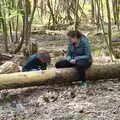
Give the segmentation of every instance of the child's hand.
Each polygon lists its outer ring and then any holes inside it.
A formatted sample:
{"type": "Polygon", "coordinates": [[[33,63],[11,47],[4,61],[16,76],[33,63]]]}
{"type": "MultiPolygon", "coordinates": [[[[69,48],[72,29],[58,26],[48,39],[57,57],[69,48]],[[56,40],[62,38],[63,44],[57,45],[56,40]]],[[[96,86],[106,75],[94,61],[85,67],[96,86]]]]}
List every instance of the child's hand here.
{"type": "Polygon", "coordinates": [[[76,60],[75,59],[71,59],[73,60],[70,60],[71,65],[72,64],[76,64],[76,60]]]}

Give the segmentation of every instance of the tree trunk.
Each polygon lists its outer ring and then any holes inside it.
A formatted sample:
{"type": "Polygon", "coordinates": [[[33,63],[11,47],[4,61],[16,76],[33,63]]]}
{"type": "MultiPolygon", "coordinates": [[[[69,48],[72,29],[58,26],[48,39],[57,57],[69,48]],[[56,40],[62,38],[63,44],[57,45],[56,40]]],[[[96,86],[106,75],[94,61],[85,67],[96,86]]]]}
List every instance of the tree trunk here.
{"type": "Polygon", "coordinates": [[[23,23],[23,29],[20,36],[20,42],[16,49],[15,49],[14,53],[16,53],[20,51],[24,43],[25,43],[26,46],[30,45],[29,44],[29,42],[31,34],[31,27],[33,20],[36,8],[37,4],[37,0],[34,0],[33,3],[33,8],[32,12],[31,12],[30,8],[30,4],[29,1],[24,0],[24,8],[23,23]],[[31,13],[30,15],[30,11],[31,13]]]}
{"type": "MultiPolygon", "coordinates": [[[[52,69],[44,71],[30,72],[13,73],[11,74],[1,74],[0,77],[0,89],[9,89],[23,87],[37,86],[45,84],[48,84],[63,83],[77,81],[79,80],[79,74],[75,69],[71,68],[68,68],[64,69],[52,69]]],[[[87,78],[87,79],[91,80],[106,79],[116,78],[120,78],[120,64],[113,64],[109,65],[94,65],[86,72],[87,78]]]]}
{"type": "Polygon", "coordinates": [[[50,0],[47,0],[47,4],[50,11],[50,13],[52,17],[53,25],[54,27],[57,23],[57,20],[56,20],[54,12],[51,6],[50,0]]]}
{"type": "Polygon", "coordinates": [[[115,23],[118,27],[118,31],[119,29],[119,0],[112,0],[113,13],[115,23]]]}
{"type": "Polygon", "coordinates": [[[108,41],[109,45],[110,51],[114,56],[114,54],[112,46],[112,35],[111,22],[111,18],[110,9],[109,0],[106,0],[107,13],[108,21],[108,31],[109,43],[108,41]]]}
{"type": "Polygon", "coordinates": [[[97,28],[99,31],[100,27],[100,0],[96,0],[97,10],[97,15],[96,20],[97,28]]]}
{"type": "Polygon", "coordinates": [[[0,74],[6,73],[10,73],[17,72],[19,71],[19,67],[18,63],[12,62],[13,61],[8,61],[6,62],[2,65],[0,67],[0,74]]]}
{"type": "Polygon", "coordinates": [[[75,30],[77,31],[79,27],[79,17],[78,13],[79,7],[79,0],[75,0],[75,30]]]}
{"type": "MultiPolygon", "coordinates": [[[[8,60],[10,60],[5,62],[5,61],[3,62],[5,63],[0,66],[0,74],[4,74],[11,73],[20,72],[20,67],[19,66],[22,61],[23,61],[24,57],[23,55],[17,55],[13,56],[15,55],[11,55],[7,54],[9,55],[5,54],[2,54],[3,60],[8,60]]],[[[2,61],[1,59],[0,63],[2,61]]]]}
{"type": "Polygon", "coordinates": [[[92,21],[90,22],[95,23],[95,11],[94,0],[91,0],[91,9],[92,15],[91,13],[92,19],[91,18],[92,21]]]}

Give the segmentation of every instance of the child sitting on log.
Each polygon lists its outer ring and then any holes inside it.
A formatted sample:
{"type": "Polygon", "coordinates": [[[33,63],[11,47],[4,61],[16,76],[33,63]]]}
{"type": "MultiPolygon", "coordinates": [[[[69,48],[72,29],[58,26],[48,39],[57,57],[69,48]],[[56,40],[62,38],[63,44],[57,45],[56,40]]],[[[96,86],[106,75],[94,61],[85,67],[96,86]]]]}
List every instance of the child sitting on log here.
{"type": "Polygon", "coordinates": [[[51,58],[50,60],[50,56],[49,53],[45,50],[41,50],[32,55],[26,58],[26,59],[22,66],[22,70],[23,72],[30,71],[31,71],[46,70],[47,68],[48,63],[49,65],[51,58]]]}

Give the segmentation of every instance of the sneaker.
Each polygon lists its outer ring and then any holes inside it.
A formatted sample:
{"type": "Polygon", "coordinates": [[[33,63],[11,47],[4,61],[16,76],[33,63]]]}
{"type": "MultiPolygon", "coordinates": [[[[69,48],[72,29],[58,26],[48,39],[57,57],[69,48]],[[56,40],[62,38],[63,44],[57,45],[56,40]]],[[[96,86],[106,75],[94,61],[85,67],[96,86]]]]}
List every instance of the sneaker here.
{"type": "Polygon", "coordinates": [[[83,80],[80,84],[81,87],[86,88],[88,87],[88,82],[86,81],[84,82],[83,80]]]}

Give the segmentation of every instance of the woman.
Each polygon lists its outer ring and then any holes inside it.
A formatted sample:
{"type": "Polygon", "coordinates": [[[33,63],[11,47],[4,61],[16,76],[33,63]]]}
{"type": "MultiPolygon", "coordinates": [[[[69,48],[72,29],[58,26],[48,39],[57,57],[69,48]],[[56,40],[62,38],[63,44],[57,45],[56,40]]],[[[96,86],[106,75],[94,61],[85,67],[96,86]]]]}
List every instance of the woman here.
{"type": "Polygon", "coordinates": [[[31,71],[46,70],[47,68],[47,64],[49,64],[51,59],[50,60],[50,55],[49,54],[46,50],[43,50],[39,51],[36,53],[26,58],[26,59],[22,66],[22,70],[23,72],[30,71],[31,71]]]}
{"type": "Polygon", "coordinates": [[[81,32],[77,31],[69,31],[67,35],[70,43],[69,43],[67,51],[67,58],[66,60],[62,60],[56,63],[56,68],[61,68],[72,67],[76,67],[77,69],[80,73],[80,79],[82,82],[81,81],[80,86],[87,87],[88,85],[87,80],[86,82],[86,77],[85,73],[86,69],[87,69],[91,66],[92,62],[92,57],[90,47],[88,41],[88,40],[85,35],[84,36],[81,32]]]}

